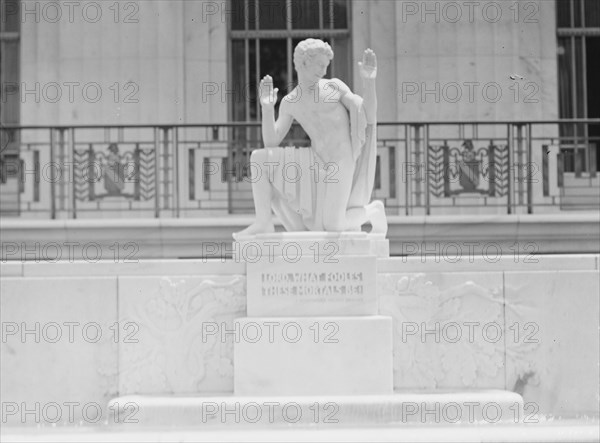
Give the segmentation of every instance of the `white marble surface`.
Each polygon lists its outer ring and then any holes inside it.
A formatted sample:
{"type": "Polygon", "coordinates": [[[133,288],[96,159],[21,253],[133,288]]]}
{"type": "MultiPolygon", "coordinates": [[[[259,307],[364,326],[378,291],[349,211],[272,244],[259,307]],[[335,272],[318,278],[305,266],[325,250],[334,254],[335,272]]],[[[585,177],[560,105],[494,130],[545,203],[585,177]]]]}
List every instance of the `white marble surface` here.
{"type": "MultiPolygon", "coordinates": [[[[411,2],[397,2],[395,16],[380,16],[381,24],[391,21],[398,24],[395,43],[397,70],[395,91],[402,106],[398,106],[397,121],[428,120],[474,120],[553,119],[557,117],[557,94],[555,18],[553,5],[543,1],[532,2],[533,6],[525,8],[524,4],[518,4],[519,16],[515,19],[513,3],[499,3],[501,15],[496,23],[487,19],[484,10],[486,3],[476,4],[470,21],[468,5],[457,3],[462,14],[458,22],[454,23],[446,19],[455,17],[456,10],[445,6],[444,2],[433,4],[423,1],[411,2]],[[462,97],[456,102],[454,90],[445,97],[443,93],[423,95],[425,89],[433,91],[438,84],[440,90],[449,83],[458,83],[461,87],[462,97]],[[419,92],[402,100],[402,86],[408,82],[418,84],[419,92]],[[528,82],[537,85],[536,102],[525,101],[523,96],[532,90],[525,87],[528,82]],[[485,95],[482,90],[486,84],[496,84],[502,95],[496,99],[494,94],[485,95]],[[465,82],[478,82],[471,98],[465,82]],[[534,15],[535,21],[524,22],[532,7],[536,9],[534,15]],[[508,77],[516,72],[526,79],[519,82],[508,77]],[[425,9],[432,11],[437,7],[439,11],[438,16],[433,13],[422,16],[425,9]],[[407,11],[414,5],[418,9],[414,15],[407,11]],[[515,97],[515,88],[519,89],[520,95],[515,97]]],[[[492,8],[486,11],[492,16],[492,8]]]]}
{"type": "Polygon", "coordinates": [[[600,348],[598,331],[600,324],[599,310],[600,275],[597,271],[558,271],[533,273],[519,272],[505,272],[506,324],[510,330],[507,336],[507,355],[520,355],[517,359],[507,359],[507,388],[522,393],[526,402],[532,402],[539,406],[540,411],[550,411],[557,416],[570,416],[578,414],[598,415],[600,398],[599,374],[600,348]],[[523,344],[529,352],[518,354],[523,344]]]}
{"type": "Polygon", "coordinates": [[[376,289],[377,272],[375,256],[342,256],[305,257],[283,257],[264,257],[255,263],[247,263],[247,306],[248,316],[256,317],[281,316],[375,315],[378,310],[378,299],[376,289]]]}
{"type": "Polygon", "coordinates": [[[246,267],[245,263],[222,259],[190,259],[182,260],[140,259],[134,258],[127,260],[121,255],[119,261],[111,260],[103,260],[96,263],[79,260],[71,263],[67,262],[47,263],[42,262],[8,263],[0,265],[3,272],[5,266],[15,271],[22,265],[24,277],[39,277],[100,276],[124,276],[143,275],[147,276],[166,275],[234,275],[245,274],[246,267]]]}
{"type": "MultiPolygon", "coordinates": [[[[18,403],[17,414],[7,414],[7,424],[15,426],[50,426],[58,413],[50,404],[55,403],[59,404],[60,419],[57,424],[91,424],[83,415],[83,406],[94,403],[99,405],[104,418],[108,416],[106,402],[117,394],[117,345],[114,333],[117,320],[117,291],[116,278],[83,278],[3,278],[0,282],[1,319],[3,330],[3,338],[1,348],[1,392],[3,407],[11,403],[18,403]],[[22,416],[23,409],[35,411],[37,403],[40,413],[22,416]],[[66,402],[74,402],[72,411],[71,420],[66,402]],[[25,329],[39,332],[22,335],[25,329]],[[16,334],[9,334],[13,327],[18,329],[16,334]]],[[[95,418],[96,408],[88,410],[90,419],[95,418]]]]}
{"type": "Polygon", "coordinates": [[[380,313],[394,317],[394,388],[419,389],[462,388],[503,388],[505,359],[503,334],[504,328],[502,272],[491,273],[431,273],[382,275],[378,282],[378,291],[380,298],[380,313]],[[496,339],[497,333],[502,336],[496,339]]]}
{"type": "MultiPolygon", "coordinates": [[[[157,438],[167,441],[198,443],[212,443],[216,441],[232,441],[253,443],[257,441],[277,443],[288,442],[337,442],[341,443],[358,442],[370,443],[374,441],[396,443],[406,442],[411,443],[418,441],[425,442],[454,440],[460,442],[471,441],[475,442],[500,440],[513,443],[551,441],[586,443],[596,443],[600,437],[597,420],[592,422],[584,421],[573,421],[561,423],[545,423],[535,426],[512,425],[508,426],[485,426],[477,425],[457,428],[457,426],[408,427],[404,425],[373,428],[369,427],[363,428],[350,427],[338,429],[291,429],[219,430],[215,431],[175,429],[168,427],[150,430],[128,432],[118,431],[102,431],[101,436],[103,442],[155,442],[157,438]]],[[[40,435],[40,440],[64,443],[69,442],[98,442],[98,434],[85,431],[65,431],[59,429],[33,433],[16,430],[5,433],[7,441],[17,441],[28,442],[40,435]]]]}
{"type": "MultiPolygon", "coordinates": [[[[458,322],[463,324],[463,334],[469,334],[464,322],[497,318],[499,306],[497,293],[504,292],[504,334],[507,339],[504,360],[498,360],[495,349],[487,342],[448,344],[432,350],[432,334],[423,345],[410,334],[406,343],[401,342],[402,327],[394,329],[395,348],[394,379],[396,387],[417,388],[432,386],[499,388],[521,390],[527,401],[539,404],[541,413],[563,415],[594,412],[594,390],[588,387],[598,360],[597,333],[598,255],[552,256],[542,255],[538,264],[513,263],[508,258],[496,264],[479,261],[472,263],[420,263],[419,259],[409,259],[405,264],[401,258],[379,260],[378,288],[381,312],[392,316],[396,325],[406,322],[458,322]],[[507,328],[518,322],[522,325],[530,321],[539,323],[540,343],[511,343],[515,331],[507,328]],[[536,378],[526,378],[530,366],[537,368],[536,378]],[[511,313],[514,299],[519,299],[518,309],[511,313]],[[506,380],[498,378],[506,371],[506,380]],[[410,349],[401,352],[401,345],[410,349]]],[[[3,322],[21,313],[29,318],[52,316],[61,319],[72,314],[80,318],[90,318],[78,311],[89,304],[95,316],[121,322],[134,320],[140,327],[136,337],[144,339],[135,344],[121,344],[121,394],[171,392],[179,394],[233,391],[233,339],[225,332],[234,328],[233,318],[245,315],[245,282],[235,279],[244,275],[244,263],[202,264],[201,260],[144,261],[129,267],[114,265],[63,264],[1,263],[2,286],[1,309],[3,322]],[[202,330],[194,319],[205,325],[217,324],[217,330],[205,329],[208,340],[192,354],[181,351],[202,339],[202,330]],[[26,276],[8,277],[6,270],[17,270],[23,267],[26,276]],[[119,298],[121,317],[116,318],[115,296],[119,298]],[[127,272],[153,275],[124,277],[127,272]],[[97,278],[121,272],[119,277],[97,278]],[[213,276],[198,276],[210,269],[213,276]],[[227,334],[222,344],[221,331],[227,334]]],[[[66,376],[69,396],[81,377],[67,375],[75,363],[71,355],[52,344],[30,351],[28,343],[25,357],[15,357],[3,343],[3,388],[27,398],[33,398],[49,389],[48,398],[62,398],[58,386],[38,382],[25,384],[19,380],[23,366],[8,365],[12,358],[25,358],[25,365],[38,366],[38,354],[54,362],[48,369],[57,381],[66,376]]],[[[85,351],[76,363],[88,385],[80,392],[96,391],[109,372],[97,373],[100,364],[85,351]]],[[[102,360],[111,366],[118,349],[111,346],[109,351],[102,347],[102,360]]]]}
{"type": "Polygon", "coordinates": [[[594,254],[569,255],[563,254],[550,255],[546,254],[533,254],[529,252],[520,252],[513,248],[506,251],[488,246],[489,255],[470,254],[467,244],[461,251],[462,255],[457,258],[452,249],[448,248],[445,254],[433,255],[428,255],[419,251],[413,252],[415,246],[411,244],[411,250],[406,244],[404,250],[411,253],[404,257],[393,257],[386,259],[378,259],[378,274],[405,272],[496,272],[511,271],[532,272],[560,270],[598,270],[599,256],[594,254]],[[496,251],[501,251],[497,256],[496,251]]]}
{"type": "Polygon", "coordinates": [[[23,263],[19,262],[9,262],[5,261],[5,262],[0,263],[0,274],[3,278],[6,277],[23,277],[23,263]]]}
{"type": "MultiPolygon", "coordinates": [[[[130,242],[136,243],[139,247],[136,258],[155,258],[166,259],[207,257],[213,259],[231,256],[233,252],[231,234],[252,222],[252,217],[232,217],[223,218],[163,219],[53,220],[0,220],[0,228],[3,233],[3,245],[10,243],[23,244],[30,250],[34,250],[36,241],[42,245],[49,242],[63,243],[69,241],[75,241],[80,243],[97,242],[103,247],[104,257],[112,259],[115,241],[122,246],[130,242]]],[[[403,254],[402,244],[415,243],[431,250],[449,243],[458,243],[468,252],[467,242],[496,243],[501,246],[503,254],[512,253],[516,242],[522,252],[527,252],[524,245],[533,242],[538,254],[598,254],[597,239],[600,235],[600,212],[590,211],[586,213],[524,215],[506,215],[474,217],[470,215],[454,216],[388,216],[389,230],[387,235],[392,256],[403,254]]],[[[14,256],[8,261],[20,259],[14,256]]]]}
{"type": "Polygon", "coordinates": [[[241,331],[239,340],[234,347],[234,393],[241,396],[254,395],[352,395],[389,394],[393,393],[392,348],[392,318],[383,316],[367,316],[363,317],[312,317],[242,318],[237,320],[241,331]]]}
{"type": "Polygon", "coordinates": [[[135,342],[121,343],[119,347],[119,392],[153,394],[167,393],[194,394],[201,392],[211,392],[228,391],[232,389],[233,364],[233,342],[225,332],[233,329],[233,318],[245,315],[245,277],[241,275],[217,276],[135,277],[119,277],[119,321],[123,324],[131,323],[135,342]]]}
{"type": "MultiPolygon", "coordinates": [[[[111,123],[155,123],[157,118],[163,122],[227,121],[227,100],[222,99],[221,89],[233,87],[223,82],[227,77],[227,5],[218,2],[210,5],[218,8],[215,14],[207,14],[206,2],[156,1],[139,4],[135,23],[124,23],[123,19],[132,10],[122,8],[119,23],[115,23],[114,12],[104,5],[100,23],[89,23],[82,19],[80,7],[74,23],[67,22],[60,27],[44,20],[25,20],[22,29],[22,74],[24,82],[86,82],[110,80],[103,85],[103,98],[100,103],[62,100],[59,104],[30,100],[23,104],[22,114],[33,124],[76,123],[90,123],[99,119],[111,123]],[[130,80],[139,85],[138,103],[115,103],[109,86],[117,81],[122,85],[130,80]],[[206,97],[201,94],[207,83],[218,84],[219,93],[206,97]]],[[[396,120],[497,119],[521,118],[552,119],[557,117],[557,91],[555,17],[553,4],[542,1],[533,2],[536,9],[533,21],[523,22],[532,8],[520,7],[517,22],[508,2],[502,5],[502,18],[497,24],[486,21],[482,14],[483,4],[475,6],[474,21],[469,21],[469,6],[460,4],[463,18],[456,24],[430,14],[424,21],[420,14],[427,2],[359,2],[352,2],[352,29],[365,30],[352,38],[354,60],[367,46],[376,50],[381,68],[379,84],[398,99],[382,101],[379,106],[380,115],[394,115],[396,120]],[[465,98],[456,103],[446,101],[412,102],[402,103],[400,94],[403,82],[426,82],[431,89],[433,83],[466,82],[496,82],[502,86],[503,98],[497,103],[488,103],[482,98],[479,87],[473,104],[465,98]],[[521,98],[515,103],[509,75],[518,73],[539,86],[536,103],[525,103],[522,98],[527,91],[521,83],[521,98]],[[410,16],[403,15],[403,8],[416,4],[420,12],[410,16]]],[[[360,94],[359,75],[355,70],[353,79],[360,94]]]]}
{"type": "MultiPolygon", "coordinates": [[[[227,65],[225,4],[214,3],[159,0],[151,2],[107,4],[99,3],[99,8],[74,5],[73,20],[69,21],[69,9],[66,5],[57,3],[62,11],[62,18],[57,24],[45,19],[41,12],[36,20],[34,15],[23,21],[21,31],[21,79],[30,91],[39,83],[41,91],[50,81],[62,84],[63,98],[55,103],[29,95],[21,104],[22,123],[39,125],[64,124],[89,124],[99,122],[110,124],[133,124],[222,122],[227,120],[227,102],[220,93],[203,98],[203,90],[208,82],[220,84],[226,78],[227,65]],[[99,83],[102,95],[96,103],[85,99],[82,93],[83,86],[93,82],[99,83]],[[95,23],[86,20],[81,11],[86,10],[94,19],[97,8],[102,15],[95,23]],[[77,82],[73,101],[69,100],[68,82],[77,82]],[[214,5],[219,11],[208,15],[207,9],[214,5]],[[136,88],[125,86],[130,81],[136,88]]],[[[38,7],[40,12],[48,2],[39,2],[38,7]]]]}
{"type": "MultiPolygon", "coordinates": [[[[490,256],[470,255],[468,246],[464,246],[464,253],[457,261],[448,248],[447,255],[434,256],[413,252],[415,246],[411,243],[410,248],[405,244],[406,257],[378,258],[377,263],[378,274],[406,272],[482,272],[527,271],[533,272],[555,270],[598,270],[600,258],[597,254],[580,254],[576,255],[558,254],[554,255],[542,254],[533,256],[528,253],[516,253],[514,249],[497,258],[491,253],[495,250],[490,247],[490,256]]],[[[133,263],[116,263],[112,260],[104,260],[94,264],[84,261],[49,263],[30,261],[24,263],[8,261],[0,263],[0,275],[4,277],[61,277],[84,276],[150,275],[190,275],[199,274],[221,275],[244,274],[246,270],[246,263],[219,259],[187,259],[183,260],[167,259],[141,259],[133,263]]]]}

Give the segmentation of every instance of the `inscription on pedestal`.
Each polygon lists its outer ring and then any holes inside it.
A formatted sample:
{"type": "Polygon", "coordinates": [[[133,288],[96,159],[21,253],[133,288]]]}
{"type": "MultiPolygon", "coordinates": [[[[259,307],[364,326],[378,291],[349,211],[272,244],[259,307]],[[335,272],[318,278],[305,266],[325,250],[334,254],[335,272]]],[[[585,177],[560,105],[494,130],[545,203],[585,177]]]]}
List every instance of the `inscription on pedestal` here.
{"type": "Polygon", "coordinates": [[[342,272],[327,272],[271,273],[266,273],[262,272],[262,297],[270,297],[295,296],[307,300],[320,301],[324,302],[336,299],[345,300],[349,299],[362,300],[364,292],[364,277],[363,272],[356,272],[352,273],[342,272]]]}
{"type": "Polygon", "coordinates": [[[291,263],[283,258],[257,261],[257,263],[248,263],[247,273],[248,277],[248,316],[280,316],[291,315],[298,316],[321,315],[377,315],[376,278],[376,256],[346,256],[337,258],[335,263],[319,263],[308,257],[299,259],[296,263],[291,263]]]}

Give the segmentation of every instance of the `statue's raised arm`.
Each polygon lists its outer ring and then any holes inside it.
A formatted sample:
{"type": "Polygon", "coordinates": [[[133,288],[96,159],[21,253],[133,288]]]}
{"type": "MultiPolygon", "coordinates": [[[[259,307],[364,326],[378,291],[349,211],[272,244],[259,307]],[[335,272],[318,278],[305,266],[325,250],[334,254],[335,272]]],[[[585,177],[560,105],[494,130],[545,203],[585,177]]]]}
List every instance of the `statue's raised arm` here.
{"type": "Polygon", "coordinates": [[[375,80],[377,75],[377,62],[376,55],[373,50],[369,48],[364,51],[362,61],[358,62],[361,77],[365,80],[375,80]]]}
{"type": "Polygon", "coordinates": [[[278,88],[273,88],[273,81],[271,76],[267,75],[260,81],[259,93],[259,97],[262,113],[262,134],[264,145],[270,147],[275,147],[279,145],[291,127],[292,119],[290,115],[285,112],[285,108],[282,101],[280,108],[280,115],[276,122],[274,118],[275,112],[274,108],[277,101],[278,88]]]}
{"type": "Polygon", "coordinates": [[[375,82],[377,75],[377,59],[375,53],[370,49],[366,49],[363,54],[363,60],[358,62],[360,75],[363,80],[364,100],[365,112],[367,116],[367,121],[373,124],[376,120],[377,105],[376,88],[375,82]]]}

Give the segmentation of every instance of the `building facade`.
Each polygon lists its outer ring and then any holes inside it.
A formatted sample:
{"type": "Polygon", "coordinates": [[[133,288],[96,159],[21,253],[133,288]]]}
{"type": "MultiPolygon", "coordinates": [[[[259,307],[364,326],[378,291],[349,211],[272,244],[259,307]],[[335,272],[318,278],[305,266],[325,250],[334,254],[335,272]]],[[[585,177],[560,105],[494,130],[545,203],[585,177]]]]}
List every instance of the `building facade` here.
{"type": "MultiPolygon", "coordinates": [[[[327,74],[342,79],[357,93],[362,93],[357,64],[365,47],[374,49],[378,59],[378,110],[380,153],[375,197],[383,198],[393,214],[472,212],[531,212],[534,205],[551,212],[567,207],[564,187],[596,187],[598,123],[578,122],[559,124],[558,119],[592,119],[600,117],[599,95],[593,78],[600,78],[597,58],[600,36],[600,9],[597,2],[572,0],[543,1],[471,2],[301,0],[155,1],[78,2],[2,0],[2,57],[3,215],[43,214],[55,217],[98,216],[98,211],[133,212],[146,216],[251,212],[252,208],[246,163],[251,149],[260,147],[260,110],[256,97],[259,78],[269,73],[282,96],[294,86],[293,49],[302,38],[319,37],[329,41],[336,53],[327,74]]],[[[294,128],[285,143],[300,145],[310,144],[300,127],[294,128]]],[[[587,199],[574,200],[573,209],[586,209],[591,203],[587,199]]]]}

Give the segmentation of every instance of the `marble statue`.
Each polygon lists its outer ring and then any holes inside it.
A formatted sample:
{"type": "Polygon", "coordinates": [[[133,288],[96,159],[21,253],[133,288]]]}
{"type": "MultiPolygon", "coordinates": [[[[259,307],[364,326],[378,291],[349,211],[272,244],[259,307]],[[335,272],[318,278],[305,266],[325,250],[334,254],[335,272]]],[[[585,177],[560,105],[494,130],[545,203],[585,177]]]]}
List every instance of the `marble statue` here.
{"type": "Polygon", "coordinates": [[[277,88],[273,88],[272,78],[267,74],[261,81],[259,94],[262,111],[262,134],[265,148],[252,151],[251,159],[253,180],[252,188],[256,214],[256,221],[244,230],[233,235],[235,239],[248,235],[273,232],[272,210],[278,217],[287,231],[360,231],[363,224],[370,222],[372,226],[371,233],[386,234],[387,224],[383,203],[379,201],[370,202],[375,176],[377,140],[376,133],[376,116],[377,106],[375,81],[377,72],[376,54],[370,49],[365,50],[359,68],[364,87],[364,99],[353,93],[345,83],[338,79],[322,79],[334,54],[329,44],[317,39],[306,39],[298,44],[294,53],[294,62],[298,77],[298,85],[282,99],[276,122],[274,107],[277,100],[277,88]],[[311,138],[311,148],[278,147],[295,119],[311,138]]]}

